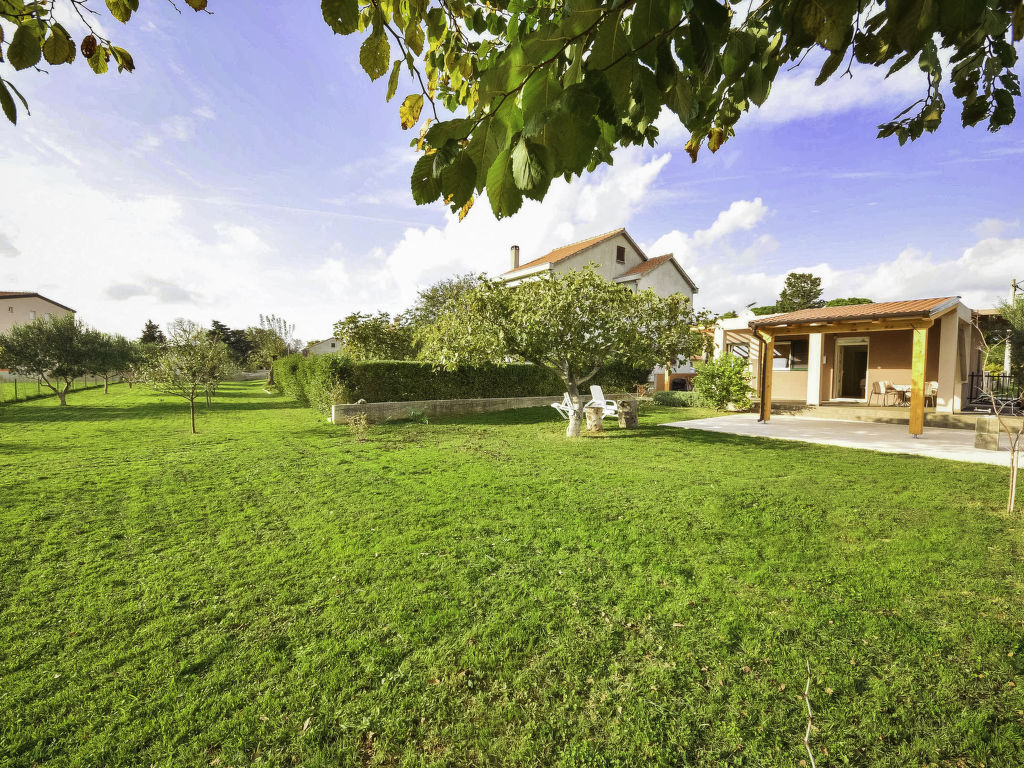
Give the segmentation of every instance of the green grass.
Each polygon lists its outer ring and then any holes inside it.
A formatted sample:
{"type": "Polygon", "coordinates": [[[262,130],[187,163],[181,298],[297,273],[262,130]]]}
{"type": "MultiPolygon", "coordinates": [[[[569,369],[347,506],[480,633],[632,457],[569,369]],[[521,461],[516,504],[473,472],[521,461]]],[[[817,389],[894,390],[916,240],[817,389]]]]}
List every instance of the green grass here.
{"type": "Polygon", "coordinates": [[[47,399],[0,408],[0,766],[99,766],[796,766],[804,755],[806,662],[813,668],[810,696],[819,730],[811,736],[819,766],[1017,766],[1024,763],[1024,707],[1019,688],[1024,639],[1022,522],[1004,516],[1006,469],[657,427],[658,422],[708,414],[696,409],[650,409],[638,431],[611,429],[602,437],[567,442],[551,408],[370,428],[366,442],[254,384],[228,384],[190,437],[185,402],[122,386],[74,394],[63,410],[47,399]]]}

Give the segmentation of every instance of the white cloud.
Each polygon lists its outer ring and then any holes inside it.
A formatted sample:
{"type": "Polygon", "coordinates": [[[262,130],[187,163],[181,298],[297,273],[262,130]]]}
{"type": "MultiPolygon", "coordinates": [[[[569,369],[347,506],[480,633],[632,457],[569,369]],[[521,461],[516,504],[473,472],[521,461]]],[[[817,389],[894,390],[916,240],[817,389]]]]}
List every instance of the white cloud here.
{"type": "Polygon", "coordinates": [[[1007,230],[1019,228],[1019,221],[1007,221],[995,218],[985,218],[973,228],[974,233],[981,239],[993,238],[997,238],[1004,234],[1007,230]]]}
{"type": "Polygon", "coordinates": [[[216,112],[208,106],[203,105],[193,110],[193,114],[205,120],[212,120],[216,119],[216,112]]]}
{"type": "Polygon", "coordinates": [[[510,245],[519,244],[523,263],[540,256],[554,247],[625,225],[643,202],[655,179],[670,159],[669,154],[647,158],[640,152],[623,152],[613,166],[569,185],[562,180],[554,182],[543,204],[529,200],[515,217],[498,221],[493,216],[483,196],[461,224],[453,214],[446,214],[444,227],[406,228],[400,241],[394,247],[374,249],[367,260],[354,260],[347,256],[333,258],[321,267],[317,277],[330,281],[339,300],[354,309],[384,309],[398,312],[411,304],[418,290],[440,279],[464,272],[497,274],[508,269],[510,245]]]}
{"type": "MultiPolygon", "coordinates": [[[[851,77],[835,75],[821,86],[813,85],[822,64],[821,57],[811,56],[794,70],[780,72],[765,103],[759,108],[752,106],[749,112],[741,117],[737,127],[738,133],[760,125],[770,127],[794,121],[844,114],[854,110],[870,108],[878,112],[872,125],[887,120],[923,95],[926,90],[924,77],[916,66],[910,65],[888,78],[884,77],[886,69],[853,63],[851,77]]],[[[677,116],[665,108],[657,122],[660,144],[678,143],[688,137],[677,116]]]]}

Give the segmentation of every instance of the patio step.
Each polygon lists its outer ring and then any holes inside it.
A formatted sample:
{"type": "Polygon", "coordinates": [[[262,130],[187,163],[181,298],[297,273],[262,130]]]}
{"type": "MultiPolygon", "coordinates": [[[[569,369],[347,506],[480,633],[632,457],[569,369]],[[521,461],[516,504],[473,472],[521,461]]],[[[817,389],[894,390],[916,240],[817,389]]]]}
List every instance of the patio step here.
{"type": "MultiPolygon", "coordinates": [[[[878,423],[909,424],[909,408],[894,406],[889,407],[854,405],[834,405],[808,406],[804,404],[793,404],[781,403],[773,406],[773,415],[792,416],[878,423]]],[[[935,408],[926,408],[925,413],[925,427],[932,427],[974,430],[980,415],[974,414],[936,412],[935,408]]]]}

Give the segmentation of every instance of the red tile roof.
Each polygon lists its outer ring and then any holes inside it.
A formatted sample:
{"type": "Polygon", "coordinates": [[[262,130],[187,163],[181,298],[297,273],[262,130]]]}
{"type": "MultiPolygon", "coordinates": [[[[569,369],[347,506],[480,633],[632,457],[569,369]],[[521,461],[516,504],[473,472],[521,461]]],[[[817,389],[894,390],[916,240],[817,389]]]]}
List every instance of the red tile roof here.
{"type": "Polygon", "coordinates": [[[854,320],[868,320],[903,317],[930,317],[935,310],[959,301],[959,297],[944,297],[938,298],[900,301],[806,309],[780,314],[767,316],[751,321],[750,327],[764,327],[797,324],[854,320]]]}
{"type": "Polygon", "coordinates": [[[610,238],[617,235],[625,233],[625,227],[557,248],[543,256],[521,265],[505,274],[548,263],[556,263],[610,238]]]}
{"type": "Polygon", "coordinates": [[[651,258],[641,263],[619,276],[616,280],[621,280],[627,278],[633,278],[638,277],[654,269],[672,258],[672,254],[667,254],[657,257],[651,258]]]}

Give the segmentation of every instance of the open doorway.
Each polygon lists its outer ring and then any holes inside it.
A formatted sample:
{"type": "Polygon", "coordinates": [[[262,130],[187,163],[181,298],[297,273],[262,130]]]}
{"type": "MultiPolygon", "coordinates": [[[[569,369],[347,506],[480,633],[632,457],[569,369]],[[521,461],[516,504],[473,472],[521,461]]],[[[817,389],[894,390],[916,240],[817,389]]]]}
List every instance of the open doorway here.
{"type": "Polygon", "coordinates": [[[867,338],[841,338],[836,341],[836,360],[834,390],[834,399],[845,400],[866,400],[867,392],[868,343],[867,338]]]}

